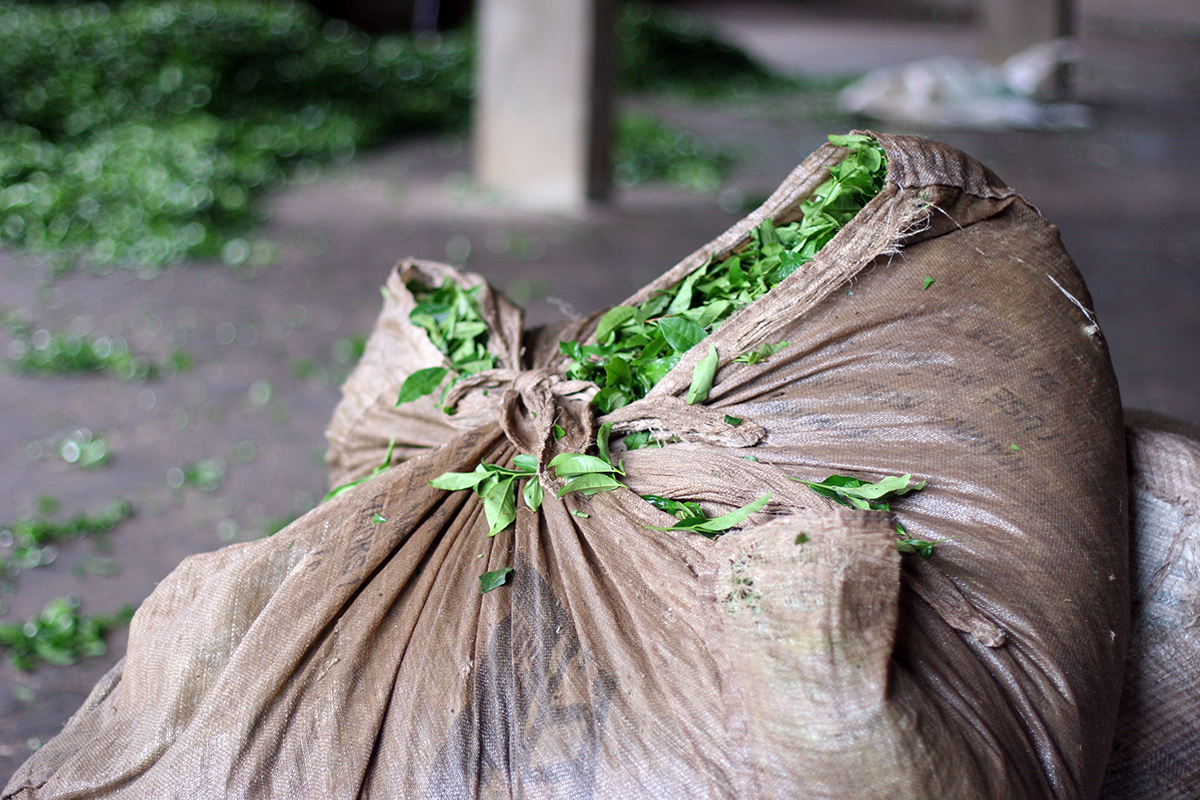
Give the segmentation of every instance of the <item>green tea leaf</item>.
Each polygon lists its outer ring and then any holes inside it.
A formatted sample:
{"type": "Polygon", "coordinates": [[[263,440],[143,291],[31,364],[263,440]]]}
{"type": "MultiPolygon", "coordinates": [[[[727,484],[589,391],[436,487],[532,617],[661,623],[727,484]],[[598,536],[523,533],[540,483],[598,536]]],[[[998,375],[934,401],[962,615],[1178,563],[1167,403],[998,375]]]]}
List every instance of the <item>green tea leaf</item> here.
{"type": "Polygon", "coordinates": [[[516,520],[516,493],[514,483],[516,479],[512,477],[507,477],[496,481],[490,488],[480,490],[480,495],[483,502],[485,515],[489,524],[489,532],[487,536],[491,537],[504,530],[516,520]]]}
{"type": "Polygon", "coordinates": [[[571,453],[560,453],[549,462],[549,466],[555,469],[557,477],[563,478],[591,473],[612,473],[618,470],[608,461],[591,455],[571,453]]]}
{"type": "Polygon", "coordinates": [[[784,249],[782,242],[771,219],[769,218],[763,220],[758,229],[759,235],[760,249],[763,255],[767,257],[778,256],[784,249]]]}
{"type": "Polygon", "coordinates": [[[484,480],[488,477],[488,472],[479,469],[470,473],[447,472],[427,482],[435,488],[449,491],[456,491],[466,489],[474,489],[484,480]]]}
{"type": "Polygon", "coordinates": [[[602,424],[598,432],[596,441],[599,453],[602,460],[611,466],[612,464],[610,449],[610,438],[613,427],[613,423],[609,422],[602,424]]]}
{"type": "Polygon", "coordinates": [[[679,352],[686,352],[706,337],[707,333],[701,326],[690,320],[682,317],[666,317],[658,321],[658,328],[671,348],[679,352]]]}
{"type": "Polygon", "coordinates": [[[566,431],[557,423],[553,425],[553,435],[556,441],[560,441],[562,439],[566,436],[566,431]]]}
{"type": "Polygon", "coordinates": [[[370,474],[358,480],[341,485],[333,489],[325,495],[321,502],[324,503],[378,476],[391,466],[391,461],[394,451],[396,443],[394,435],[389,441],[389,445],[384,458],[381,463],[374,468],[370,474]]]}
{"type": "Polygon", "coordinates": [[[597,326],[595,337],[598,342],[606,340],[611,333],[636,316],[636,308],[629,306],[618,306],[611,309],[602,316],[597,326]]]}
{"type": "Polygon", "coordinates": [[[922,290],[928,290],[935,281],[934,277],[929,276],[925,276],[922,287],[922,290]]]}
{"type": "Polygon", "coordinates": [[[538,466],[537,460],[534,456],[526,454],[517,454],[513,460],[514,466],[520,471],[528,473],[536,473],[538,466]]]}
{"type": "Polygon", "coordinates": [[[716,348],[710,343],[708,353],[696,366],[693,371],[692,381],[685,398],[686,403],[690,405],[705,402],[708,398],[717,369],[719,357],[716,348]]]}
{"type": "Polygon", "coordinates": [[[526,480],[523,492],[523,497],[526,504],[531,510],[536,511],[539,509],[543,501],[543,489],[536,477],[526,480]]]}
{"type": "Polygon", "coordinates": [[[682,520],[676,525],[666,528],[647,526],[655,530],[690,530],[701,533],[717,533],[725,531],[742,523],[752,514],[762,509],[770,501],[771,493],[768,492],[761,497],[750,503],[722,516],[709,519],[697,517],[682,520]]]}
{"type": "Polygon", "coordinates": [[[882,162],[882,152],[876,148],[864,146],[859,152],[859,161],[868,173],[874,172],[880,169],[882,162]]]}
{"type": "Polygon", "coordinates": [[[449,370],[445,367],[429,367],[418,370],[407,377],[402,385],[395,405],[399,406],[403,404],[433,393],[443,381],[449,370]]]}
{"type": "Polygon", "coordinates": [[[750,365],[763,361],[770,356],[789,346],[791,342],[783,341],[775,344],[767,344],[754,350],[745,352],[736,357],[733,361],[750,365]]]}
{"type": "Polygon", "coordinates": [[[682,501],[651,494],[652,495],[641,495],[641,497],[655,507],[680,519],[688,519],[702,517],[706,519],[706,515],[698,503],[687,501],[682,501]]]}
{"type": "Polygon", "coordinates": [[[734,417],[730,415],[726,414],[724,417],[724,421],[728,424],[735,427],[741,424],[745,419],[738,417],[734,417]]]}
{"type": "Polygon", "coordinates": [[[827,138],[830,143],[839,146],[856,149],[870,144],[874,141],[871,137],[860,134],[850,134],[844,135],[830,134],[827,138]]]}
{"type": "Polygon", "coordinates": [[[674,296],[666,310],[668,316],[675,315],[687,310],[692,307],[692,302],[694,286],[706,267],[702,267],[687,275],[675,291],[674,296]]]}
{"type": "Polygon", "coordinates": [[[590,518],[590,514],[587,513],[580,510],[572,510],[571,514],[577,517],[585,519],[590,518]]]}
{"type": "Polygon", "coordinates": [[[375,524],[381,524],[387,522],[386,518],[385,518],[377,512],[372,515],[372,522],[375,524]]]}
{"type": "Polygon", "coordinates": [[[623,487],[620,483],[607,474],[593,473],[579,475],[569,480],[556,495],[560,498],[569,493],[577,491],[589,496],[605,491],[610,491],[623,487]]]}
{"type": "Polygon", "coordinates": [[[910,487],[911,474],[900,476],[888,476],[873,484],[849,476],[833,475],[820,482],[810,482],[792,478],[804,484],[817,493],[830,498],[841,504],[865,510],[869,509],[890,510],[888,500],[922,489],[927,484],[923,481],[910,487]]]}
{"type": "Polygon", "coordinates": [[[738,525],[744,521],[752,514],[762,509],[770,501],[771,493],[767,492],[760,498],[727,514],[709,520],[696,527],[696,530],[700,530],[712,532],[718,532],[727,530],[738,525]]]}
{"type": "Polygon", "coordinates": [[[486,572],[480,576],[481,589],[481,593],[486,593],[503,585],[507,582],[509,574],[513,571],[513,567],[504,567],[493,571],[486,572]]]}
{"type": "Polygon", "coordinates": [[[476,466],[476,471],[482,471],[498,478],[507,478],[511,477],[522,478],[527,477],[530,473],[524,469],[503,467],[497,464],[492,464],[483,462],[476,466]]]}

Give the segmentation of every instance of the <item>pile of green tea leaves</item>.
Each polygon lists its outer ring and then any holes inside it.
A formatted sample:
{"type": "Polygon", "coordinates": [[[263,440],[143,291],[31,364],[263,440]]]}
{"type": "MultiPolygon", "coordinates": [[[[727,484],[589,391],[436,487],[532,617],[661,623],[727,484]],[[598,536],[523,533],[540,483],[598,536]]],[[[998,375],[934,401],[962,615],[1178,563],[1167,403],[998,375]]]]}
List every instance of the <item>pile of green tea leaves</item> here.
{"type": "Polygon", "coordinates": [[[109,631],[126,625],[133,616],[134,608],[126,606],[114,614],[90,615],[84,612],[79,601],[72,598],[60,597],[50,601],[39,614],[24,623],[0,621],[0,646],[8,650],[8,661],[17,669],[28,672],[42,662],[58,666],[69,666],[82,658],[102,655],[107,651],[104,638],[109,631]]]}
{"type": "Polygon", "coordinates": [[[324,23],[307,4],[270,0],[213,0],[31,5],[0,1],[0,242],[104,267],[112,264],[159,265],[191,257],[220,257],[234,265],[256,256],[255,248],[242,237],[258,220],[254,200],[291,173],[312,174],[319,163],[345,160],[369,144],[406,131],[464,127],[472,88],[471,43],[465,31],[442,36],[368,36],[337,20],[324,23]]]}
{"type": "MultiPolygon", "coordinates": [[[[813,257],[883,186],[887,170],[886,157],[877,142],[864,135],[832,136],[829,141],[847,148],[847,158],[830,169],[831,174],[801,206],[802,220],[777,227],[768,218],[756,229],[745,247],[719,262],[711,261],[688,275],[679,285],[657,294],[636,307],[618,305],[600,319],[595,334],[596,344],[585,345],[576,341],[560,342],[560,350],[569,357],[565,372],[571,378],[593,381],[601,388],[592,402],[600,413],[608,413],[645,396],[680,361],[685,353],[703,340],[733,313],[758,299],[813,257]]],[[[703,402],[707,397],[712,375],[707,380],[695,381],[687,402],[703,402]]],[[[717,357],[713,349],[697,370],[715,371],[717,357]]],[[[738,359],[750,363],[770,355],[758,352],[739,355],[738,359]]]]}

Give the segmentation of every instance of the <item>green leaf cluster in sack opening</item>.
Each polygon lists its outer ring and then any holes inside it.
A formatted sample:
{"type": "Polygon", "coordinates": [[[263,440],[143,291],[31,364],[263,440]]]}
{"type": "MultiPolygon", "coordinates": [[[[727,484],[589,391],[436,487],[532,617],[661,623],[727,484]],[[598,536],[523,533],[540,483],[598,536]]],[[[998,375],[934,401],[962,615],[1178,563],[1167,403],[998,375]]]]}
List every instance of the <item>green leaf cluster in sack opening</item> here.
{"type": "MultiPolygon", "coordinates": [[[[776,227],[769,218],[753,231],[749,242],[720,262],[710,261],[688,275],[678,285],[657,294],[635,307],[621,305],[606,312],[595,330],[595,344],[585,345],[577,341],[560,342],[560,349],[568,358],[565,370],[569,377],[592,381],[601,387],[593,402],[599,413],[608,413],[645,396],[690,351],[735,312],[755,301],[811,259],[884,186],[887,159],[881,147],[868,135],[830,136],[830,142],[847,148],[847,158],[830,168],[830,175],[801,206],[803,219],[776,227]]],[[[703,403],[707,398],[718,361],[712,349],[694,371],[686,402],[703,403]]],[[[769,344],[733,359],[748,364],[760,362],[789,344],[769,344]]]]}
{"type": "Polygon", "coordinates": [[[403,383],[396,402],[398,406],[435,392],[449,374],[453,377],[443,390],[439,404],[444,402],[446,395],[453,386],[464,378],[496,367],[498,357],[487,351],[488,329],[479,312],[476,300],[479,287],[465,289],[453,281],[447,280],[435,289],[415,282],[408,287],[418,302],[410,316],[411,321],[426,331],[430,340],[447,359],[447,365],[421,369],[409,375],[403,383]]]}
{"type": "MultiPolygon", "coordinates": [[[[719,262],[710,259],[675,286],[658,293],[637,306],[617,306],[604,314],[596,326],[593,344],[561,340],[567,377],[593,382],[600,387],[591,404],[603,415],[643,398],[694,347],[702,343],[731,315],[758,299],[807,263],[883,188],[888,165],[882,147],[868,135],[829,136],[830,142],[847,149],[846,158],[830,168],[830,176],[801,205],[801,220],[777,226],[769,219],[762,221],[742,247],[719,262]]],[[[475,293],[448,280],[435,290],[415,283],[411,288],[419,304],[410,317],[448,359],[449,365],[422,369],[405,379],[397,405],[435,392],[450,374],[455,379],[443,389],[442,397],[462,377],[495,367],[495,357],[487,353],[487,332],[475,304],[475,293]]],[[[518,492],[535,511],[542,500],[536,464],[529,455],[516,457],[513,469],[482,463],[471,473],[445,473],[429,483],[449,491],[471,489],[482,499],[491,537],[515,521],[518,492]]],[[[588,495],[622,488],[623,464],[613,465],[609,447],[612,425],[602,425],[596,444],[599,456],[562,452],[548,463],[565,482],[557,497],[576,491],[588,495]]],[[[680,520],[675,525],[655,530],[689,530],[711,538],[740,524],[768,504],[770,492],[720,517],[709,518],[698,503],[648,494],[643,499],[680,520]]],[[[835,480],[831,485],[807,484],[839,502],[865,508],[887,507],[886,499],[920,489],[886,479],[876,488],[855,479],[835,480]]],[[[713,388],[721,358],[713,344],[695,365],[685,399],[688,404],[706,403],[713,388]]],[[[734,363],[759,364],[790,345],[787,341],[766,344],[734,357],[734,363]]],[[[661,445],[668,441],[641,430],[624,435],[625,450],[661,445]]],[[[928,554],[931,544],[903,537],[901,550],[928,554]]],[[[505,582],[483,575],[484,592],[505,582]]],[[[725,414],[726,425],[738,426],[744,419],[725,414]]]]}

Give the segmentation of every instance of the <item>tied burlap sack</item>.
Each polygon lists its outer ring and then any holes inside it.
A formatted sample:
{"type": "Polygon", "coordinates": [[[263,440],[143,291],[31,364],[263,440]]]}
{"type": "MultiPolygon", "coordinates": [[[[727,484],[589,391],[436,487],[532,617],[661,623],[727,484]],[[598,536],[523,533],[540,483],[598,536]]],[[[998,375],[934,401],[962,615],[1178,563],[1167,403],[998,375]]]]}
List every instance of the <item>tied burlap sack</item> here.
{"type": "MultiPolygon", "coordinates": [[[[133,621],[127,656],[64,729],[18,772],[5,798],[921,798],[1095,798],[1112,742],[1129,617],[1123,428],[1115,383],[1085,287],[1051,226],[980,164],[946,146],[908,137],[879,136],[890,160],[887,186],[818,256],[697,345],[647,397],[597,420],[588,401],[596,387],[564,379],[557,340],[589,336],[598,318],[523,334],[521,312],[485,288],[479,296],[499,366],[460,385],[449,417],[430,398],[392,407],[405,376],[442,360],[409,319],[412,280],[481,282],[438,265],[408,261],[392,276],[379,323],[330,427],[332,484],[371,474],[395,441],[397,466],[322,505],[274,537],[187,559],[144,604],[133,621]],[[469,472],[481,461],[509,465],[519,452],[536,457],[546,498],[538,513],[520,506],[514,527],[490,538],[480,501],[472,493],[438,491],[427,482],[447,471],[469,472]],[[605,420],[619,431],[654,429],[681,440],[664,448],[624,452],[627,489],[554,498],[561,481],[545,465],[558,452],[584,450],[605,420]],[[819,480],[835,472],[873,479],[910,472],[929,486],[897,503],[898,514],[840,508],[791,479],[819,480]],[[638,497],[645,492],[700,502],[711,515],[744,505],[768,491],[772,501],[739,529],[712,541],[690,532],[647,530],[676,521],[638,497]],[[709,343],[719,351],[720,365],[708,402],[689,406],[681,399],[709,343]],[[914,537],[941,541],[929,562],[895,549],[896,517],[914,537]],[[736,363],[737,354],[780,340],[791,344],[761,364],[736,363]],[[510,566],[509,584],[481,595],[480,573],[510,566]]],[[[787,223],[843,152],[830,144],[806,159],[763,207],[630,299],[633,304],[740,245],[765,217],[787,223]]]]}
{"type": "Polygon", "coordinates": [[[1114,749],[1100,796],[1106,800],[1194,800],[1200,796],[1200,428],[1144,412],[1127,413],[1130,493],[1131,577],[1133,621],[1114,749]]]}

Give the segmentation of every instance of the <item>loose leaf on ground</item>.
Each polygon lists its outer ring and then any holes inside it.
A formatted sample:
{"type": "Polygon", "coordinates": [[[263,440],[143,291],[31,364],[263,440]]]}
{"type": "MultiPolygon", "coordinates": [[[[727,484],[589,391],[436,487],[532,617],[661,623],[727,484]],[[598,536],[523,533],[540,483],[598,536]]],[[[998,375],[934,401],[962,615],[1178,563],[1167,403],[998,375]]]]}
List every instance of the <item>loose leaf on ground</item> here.
{"type": "Polygon", "coordinates": [[[504,567],[499,569],[487,572],[480,576],[481,589],[481,593],[486,593],[505,584],[508,579],[508,575],[513,571],[513,567],[504,567]]]}
{"type": "Polygon", "coordinates": [[[57,498],[46,497],[39,500],[39,516],[33,517],[26,516],[0,525],[0,594],[16,589],[15,579],[21,572],[52,563],[57,555],[56,544],[89,536],[99,543],[103,543],[105,535],[133,513],[131,505],[122,499],[112,501],[95,513],[80,513],[68,519],[53,518],[59,507],[57,498]]]}
{"type": "Polygon", "coordinates": [[[0,645],[8,651],[8,660],[16,668],[23,671],[31,670],[42,662],[60,666],[71,665],[81,658],[101,655],[106,652],[104,637],[110,630],[127,624],[135,610],[128,606],[113,614],[92,616],[83,612],[79,600],[59,596],[50,601],[39,614],[24,623],[0,622],[0,645]]]}

